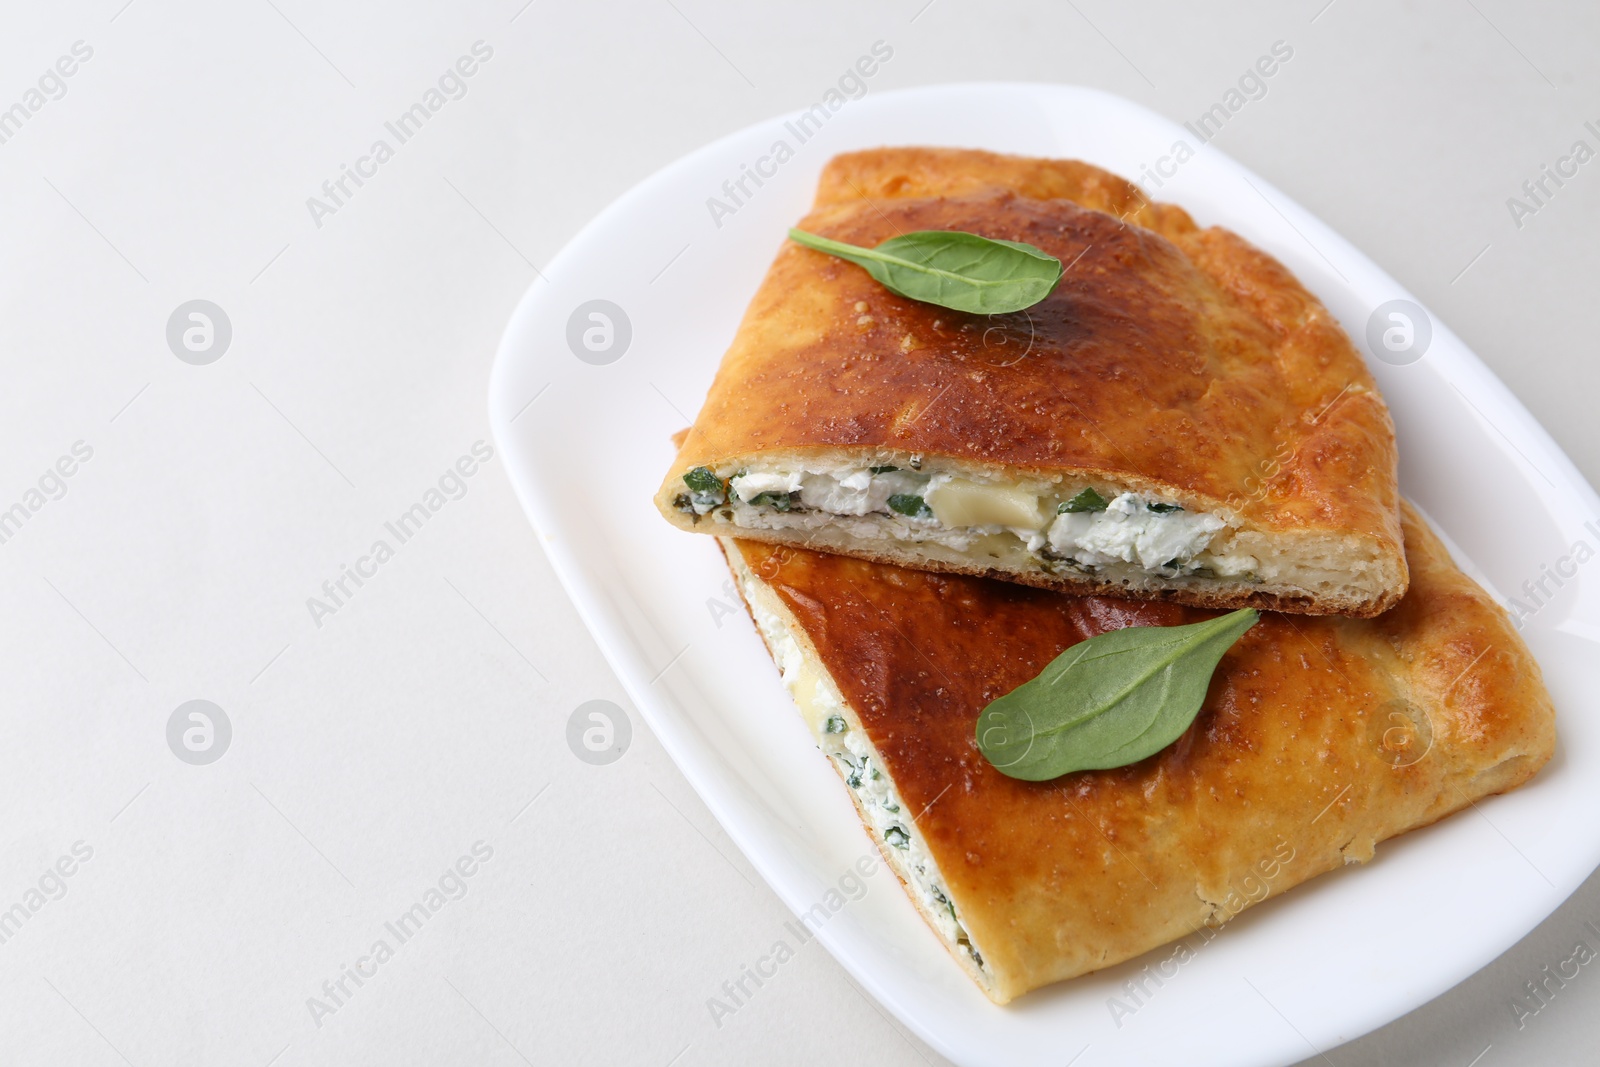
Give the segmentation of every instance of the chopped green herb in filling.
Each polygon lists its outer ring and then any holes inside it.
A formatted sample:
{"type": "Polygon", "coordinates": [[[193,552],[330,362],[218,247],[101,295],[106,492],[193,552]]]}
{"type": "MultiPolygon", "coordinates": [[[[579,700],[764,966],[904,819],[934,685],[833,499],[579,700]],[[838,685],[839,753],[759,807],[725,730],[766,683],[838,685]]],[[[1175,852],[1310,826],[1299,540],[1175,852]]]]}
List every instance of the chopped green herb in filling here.
{"type": "Polygon", "coordinates": [[[831,734],[841,734],[847,731],[847,724],[842,716],[835,715],[829,717],[824,724],[824,733],[831,734]]]}
{"type": "Polygon", "coordinates": [[[698,493],[713,494],[720,494],[725,492],[725,486],[721,479],[707,467],[701,466],[693,469],[683,475],[683,480],[690,489],[698,493]]]}
{"type": "MultiPolygon", "coordinates": [[[[853,789],[859,789],[863,781],[861,774],[862,766],[858,764],[848,756],[841,756],[847,766],[851,769],[846,778],[847,785],[853,789]]],[[[866,757],[863,757],[863,765],[866,757]]]]}
{"type": "Polygon", "coordinates": [[[889,827],[884,833],[885,841],[896,848],[904,850],[909,849],[910,841],[909,835],[906,830],[898,825],[889,827]]]}
{"type": "Polygon", "coordinates": [[[1169,513],[1184,510],[1181,505],[1152,502],[1147,504],[1147,509],[1152,512],[1157,513],[1169,513]]]}
{"type": "Polygon", "coordinates": [[[773,507],[776,511],[787,512],[791,508],[793,501],[790,493],[783,492],[765,492],[757,494],[747,502],[755,507],[765,505],[773,507]]]}
{"type": "Polygon", "coordinates": [[[891,465],[884,465],[882,466],[872,466],[869,469],[872,474],[878,474],[896,472],[901,468],[891,465]]]}
{"type": "Polygon", "coordinates": [[[1070,500],[1059,505],[1057,510],[1058,514],[1105,511],[1110,504],[1093,487],[1087,487],[1070,500]]]}
{"type": "Polygon", "coordinates": [[[932,517],[933,513],[922,496],[913,494],[893,494],[887,498],[887,506],[893,511],[909,517],[932,517]]]}

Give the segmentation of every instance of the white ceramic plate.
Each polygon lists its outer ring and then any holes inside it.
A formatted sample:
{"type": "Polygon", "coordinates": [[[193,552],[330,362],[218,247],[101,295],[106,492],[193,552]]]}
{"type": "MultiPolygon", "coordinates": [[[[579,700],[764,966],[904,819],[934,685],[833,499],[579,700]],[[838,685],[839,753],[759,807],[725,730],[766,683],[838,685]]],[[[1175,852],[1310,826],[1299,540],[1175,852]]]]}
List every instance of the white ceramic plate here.
{"type": "MultiPolygon", "coordinates": [[[[1184,142],[1197,151],[1153,195],[1185,206],[1201,223],[1227,226],[1286,262],[1363,344],[1373,310],[1409,295],[1366,257],[1263,180],[1169,121],[1120,98],[1079,87],[979,83],[876,94],[845,104],[803,145],[780,116],[710,144],[643,182],[600,215],[546,269],[515,311],[499,350],[489,399],[493,428],[511,478],[562,582],[646,721],[745,855],[793,911],[810,909],[870,845],[834,772],[816,751],[735,597],[713,540],[671,529],[650,502],[672,453],[668,435],[691,422],[744,310],[789,226],[807,210],[819,169],[834,152],[886,144],[936,144],[1082,159],[1134,176],[1184,142]],[[761,162],[781,139],[795,152],[782,163],[761,162]],[[603,319],[589,318],[589,301],[611,301],[603,319]],[[759,163],[763,184],[736,182],[759,163]],[[713,218],[711,196],[736,209],[713,218]]],[[[870,992],[929,1043],[960,1065],[1109,1064],[1272,1065],[1295,1062],[1380,1026],[1460,982],[1529,932],[1600,863],[1600,725],[1593,714],[1592,666],[1600,637],[1600,595],[1568,554],[1577,541],[1600,549],[1600,501],[1549,437],[1457,337],[1435,319],[1426,353],[1405,365],[1370,359],[1399,427],[1402,485],[1447,535],[1461,563],[1499,594],[1537,609],[1523,628],[1560,708],[1561,750],[1531,785],[1381,847],[1373,864],[1323,877],[1242,915],[1135,1003],[1121,988],[1171,950],[1032,994],[1006,1009],[991,1006],[947,956],[881,867],[863,898],[832,915],[819,939],[870,992]],[[1546,579],[1537,605],[1522,583],[1577,567],[1579,578],[1546,579]],[[1113,1011],[1112,996],[1136,1012],[1113,1011]]]]}

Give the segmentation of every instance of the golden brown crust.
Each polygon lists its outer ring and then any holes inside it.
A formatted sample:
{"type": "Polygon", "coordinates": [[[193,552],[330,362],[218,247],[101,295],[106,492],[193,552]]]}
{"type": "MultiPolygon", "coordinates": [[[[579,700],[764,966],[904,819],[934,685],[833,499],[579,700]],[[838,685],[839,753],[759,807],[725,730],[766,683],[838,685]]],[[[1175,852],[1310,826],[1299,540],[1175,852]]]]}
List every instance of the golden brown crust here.
{"type": "Polygon", "coordinates": [[[1065,647],[1110,628],[1195,621],[1206,613],[1173,605],[1074,597],[969,577],[952,577],[746,541],[734,542],[746,564],[778,598],[860,721],[915,820],[965,924],[992,974],[996,1001],[1136,956],[1336,867],[1370,858],[1376,842],[1421,826],[1531,778],[1554,751],[1554,714],[1540,671],[1504,612],[1456,566],[1425,523],[1407,505],[1403,522],[1413,581],[1398,607],[1374,620],[1268,614],[1223,658],[1198,719],[1174,745],[1139,764],[1033,784],[1004,777],[983,759],[973,740],[976,717],[988,702],[1034,676],[1065,647]]]}
{"type": "MultiPolygon", "coordinates": [[[[1087,164],[952,149],[898,148],[837,156],[824,171],[814,212],[799,225],[830,237],[867,245],[918,229],[957,229],[1036,244],[1070,266],[1055,293],[1028,311],[993,317],[965,315],[892,295],[853,264],[786,242],[750,307],[656,501],[670,522],[697,529],[673,504],[687,469],[717,467],[766,453],[804,454],[863,448],[947,457],[956,465],[1018,477],[1112,478],[1165,495],[1196,511],[1232,511],[1249,527],[1275,534],[1336,534],[1360,536],[1395,575],[1385,594],[1356,607],[1322,606],[1320,610],[1382,610],[1404,591],[1393,427],[1374,382],[1337,322],[1280,264],[1226,230],[1198,228],[1180,208],[1149,203],[1132,184],[1087,164]]],[[[704,532],[733,533],[725,524],[699,524],[704,532]]],[[[1052,584],[1087,591],[1070,576],[1052,584]]]]}

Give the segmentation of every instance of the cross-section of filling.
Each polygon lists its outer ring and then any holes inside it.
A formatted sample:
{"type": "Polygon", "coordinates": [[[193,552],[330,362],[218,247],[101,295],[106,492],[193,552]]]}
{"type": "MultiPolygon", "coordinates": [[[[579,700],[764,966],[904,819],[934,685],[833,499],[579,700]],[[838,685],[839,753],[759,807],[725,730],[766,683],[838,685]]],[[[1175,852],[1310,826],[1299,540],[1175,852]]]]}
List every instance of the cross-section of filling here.
{"type": "Polygon", "coordinates": [[[899,865],[913,891],[921,897],[925,914],[929,914],[947,941],[970,956],[976,965],[983,968],[983,959],[971,941],[943,885],[942,878],[919,833],[912,831],[912,820],[889,777],[881,771],[861,732],[850,728],[842,715],[835,714],[826,719],[820,748],[837,763],[847,783],[854,792],[870,829],[890,847],[903,853],[899,865]]]}
{"type": "Polygon", "coordinates": [[[979,554],[983,550],[1026,553],[1041,568],[1052,573],[1097,575],[1135,570],[1161,576],[1252,580],[1258,560],[1249,554],[1228,551],[1228,523],[1216,514],[1187,511],[1179,504],[1142,494],[1086,486],[1016,485],[976,481],[948,472],[924,470],[915,456],[909,466],[885,465],[849,468],[779,470],[742,469],[721,474],[701,466],[683,477],[688,490],[677,497],[677,506],[686,513],[749,529],[813,529],[823,525],[844,527],[854,536],[937,544],[959,553],[979,554]]]}
{"type": "Polygon", "coordinates": [[[945,887],[944,880],[915,823],[916,812],[908,811],[887,771],[880,768],[880,759],[859,724],[853,725],[839,689],[825,673],[810,668],[788,625],[766,602],[741,560],[734,567],[756,624],[768,644],[786,687],[790,690],[813,731],[822,752],[833,760],[856,800],[870,833],[885,844],[893,865],[922,906],[921,910],[951,947],[966,955],[981,972],[985,968],[983,957],[973,943],[945,887]]]}

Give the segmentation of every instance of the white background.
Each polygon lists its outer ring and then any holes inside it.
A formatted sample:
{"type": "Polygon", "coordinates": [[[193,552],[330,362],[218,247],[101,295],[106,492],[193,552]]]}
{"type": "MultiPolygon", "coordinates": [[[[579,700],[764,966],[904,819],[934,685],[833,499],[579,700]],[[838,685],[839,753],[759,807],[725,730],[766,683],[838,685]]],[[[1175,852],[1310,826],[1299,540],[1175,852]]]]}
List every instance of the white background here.
{"type": "MultiPolygon", "coordinates": [[[[1206,110],[1278,39],[1295,54],[1215,141],[1342,232],[1421,298],[1501,375],[1592,479],[1600,469],[1591,324],[1600,163],[1589,164],[1519,229],[1505,202],[1600,120],[1600,13],[1588,6],[1470,2],[1185,4],[907,2],[762,5],[681,0],[314,4],[301,0],[111,0],[0,10],[0,111],[81,40],[94,54],[0,149],[0,510],[18,501],[79,440],[94,453],[0,550],[0,910],[17,902],[79,840],[94,853],[0,950],[0,1064],[543,1064],[939,1063],[811,944],[719,1027],[705,1003],[779,937],[789,913],[757,879],[639,722],[620,761],[592,767],[567,747],[567,717],[588,699],[625,700],[552,577],[494,459],[319,627],[306,606],[488,432],[484,398],[494,344],[515,300],[590,216],[654,169],[711,139],[773,113],[811,104],[877,39],[895,48],[871,90],[951,80],[1038,80],[1094,84],[1186,121],[1206,110]],[[494,53],[424,128],[318,227],[305,201],[354,162],[479,39],[494,53]],[[319,1026],[306,1002],[356,960],[476,841],[494,850],[465,888],[319,1026]],[[220,761],[191,767],[167,748],[168,716],[197,697],[225,709],[234,737],[220,761]],[[216,363],[190,366],[167,348],[168,315],[196,297],[224,308],[234,339],[216,363]]],[[[1527,940],[1447,996],[1326,1056],[1334,1064],[1590,1063],[1600,981],[1586,969],[1519,1029],[1510,1002],[1600,921],[1600,880],[1593,880],[1527,940]]]]}

